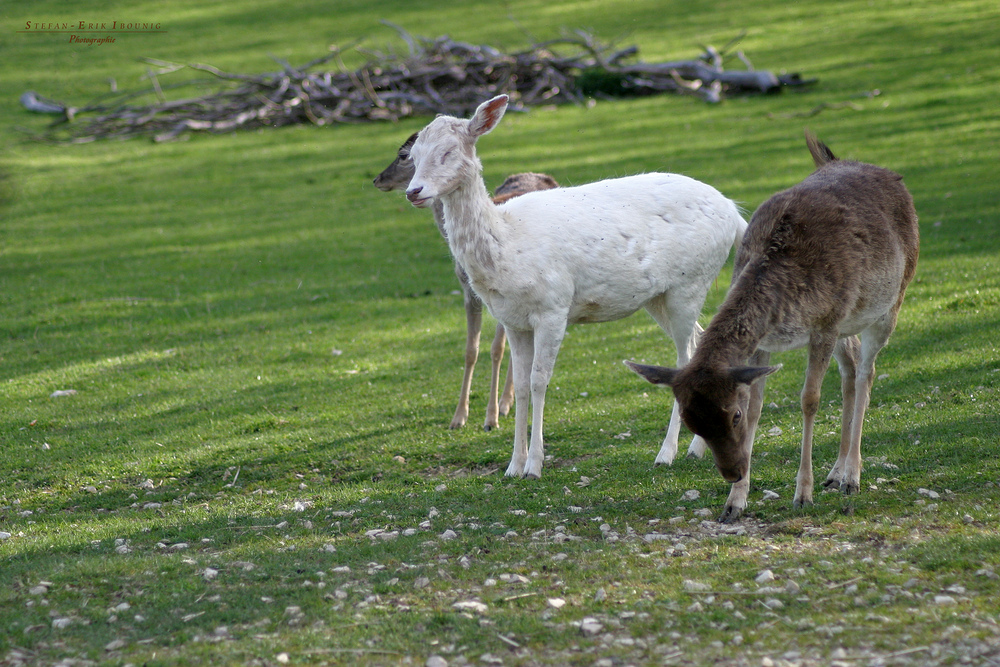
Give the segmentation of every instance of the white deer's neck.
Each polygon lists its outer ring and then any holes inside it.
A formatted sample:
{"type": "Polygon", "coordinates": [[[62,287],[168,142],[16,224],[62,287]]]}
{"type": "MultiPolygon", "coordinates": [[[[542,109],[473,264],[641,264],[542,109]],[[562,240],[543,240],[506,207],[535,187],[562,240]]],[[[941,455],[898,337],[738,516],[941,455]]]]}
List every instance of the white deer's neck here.
{"type": "Polygon", "coordinates": [[[453,192],[440,197],[444,213],[444,232],[454,255],[474,280],[477,275],[487,274],[495,269],[500,250],[500,241],[497,233],[500,216],[487,191],[485,185],[480,177],[463,181],[453,192]]]}
{"type": "Polygon", "coordinates": [[[432,210],[435,222],[441,234],[447,239],[447,235],[445,231],[444,224],[445,219],[444,214],[444,207],[439,199],[434,199],[432,206],[432,210]]]}

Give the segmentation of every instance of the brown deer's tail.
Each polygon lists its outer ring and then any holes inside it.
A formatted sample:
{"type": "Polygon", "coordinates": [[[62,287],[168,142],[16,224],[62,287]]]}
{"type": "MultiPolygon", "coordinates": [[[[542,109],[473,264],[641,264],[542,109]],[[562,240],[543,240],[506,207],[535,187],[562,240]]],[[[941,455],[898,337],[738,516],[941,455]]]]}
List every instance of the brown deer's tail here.
{"type": "Polygon", "coordinates": [[[817,137],[808,130],[805,130],[806,143],[815,163],[817,168],[838,159],[833,153],[830,148],[816,138],[817,137]]]}

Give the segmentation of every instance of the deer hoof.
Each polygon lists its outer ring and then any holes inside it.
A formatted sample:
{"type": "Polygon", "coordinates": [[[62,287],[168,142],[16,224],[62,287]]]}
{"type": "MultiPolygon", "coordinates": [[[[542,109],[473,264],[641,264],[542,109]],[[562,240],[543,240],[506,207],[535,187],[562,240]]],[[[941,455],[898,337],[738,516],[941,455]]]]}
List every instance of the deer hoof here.
{"type": "Polygon", "coordinates": [[[859,493],[860,489],[860,485],[853,483],[843,483],[840,485],[840,489],[844,495],[855,495],[859,493]]]}
{"type": "Polygon", "coordinates": [[[726,506],[722,514],[718,519],[718,523],[728,524],[736,521],[742,516],[742,509],[732,506],[726,506]]]}

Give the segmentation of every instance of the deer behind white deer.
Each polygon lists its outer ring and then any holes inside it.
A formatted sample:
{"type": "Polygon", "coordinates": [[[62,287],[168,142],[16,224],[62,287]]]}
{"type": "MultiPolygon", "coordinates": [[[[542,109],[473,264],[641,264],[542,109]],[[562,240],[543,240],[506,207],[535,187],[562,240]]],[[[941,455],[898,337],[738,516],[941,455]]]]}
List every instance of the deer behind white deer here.
{"type": "MultiPolygon", "coordinates": [[[[654,173],[597,182],[582,186],[528,193],[494,207],[481,177],[482,168],[474,147],[479,137],[493,130],[504,115],[509,98],[503,94],[481,104],[470,120],[441,115],[421,130],[409,153],[416,169],[406,195],[415,206],[426,207],[436,200],[443,205],[446,235],[453,255],[494,317],[504,325],[510,342],[515,392],[515,440],[507,476],[540,477],[543,463],[543,418],[546,389],[568,324],[617,320],[644,308],[676,344],[678,364],[686,363],[693,353],[700,330],[696,322],[709,289],[734,244],[740,242],[746,225],[736,205],[710,186],[679,174],[654,173]],[[528,437],[528,400],[533,409],[530,448],[528,437]]],[[[657,462],[670,463],[676,454],[680,420],[675,408],[657,462]]],[[[690,449],[703,453],[704,443],[696,437],[690,449]]]]}

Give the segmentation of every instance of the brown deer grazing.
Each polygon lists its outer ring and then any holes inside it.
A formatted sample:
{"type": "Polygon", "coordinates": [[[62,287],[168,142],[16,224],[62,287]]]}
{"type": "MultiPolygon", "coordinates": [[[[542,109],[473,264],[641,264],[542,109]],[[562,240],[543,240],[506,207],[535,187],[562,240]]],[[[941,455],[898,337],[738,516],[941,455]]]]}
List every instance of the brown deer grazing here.
{"type": "MultiPolygon", "coordinates": [[[[468,276],[456,261],[455,271],[461,285],[467,320],[467,332],[464,373],[459,401],[449,428],[455,429],[464,426],[469,415],[469,398],[473,373],[478,358],[480,337],[482,326],[482,302],[470,286],[468,276]]],[[[506,342],[505,329],[498,323],[491,348],[492,373],[484,429],[488,431],[499,426],[499,416],[506,416],[514,402],[512,374],[508,374],[502,394],[499,389],[500,370],[506,342]]],[[[415,132],[401,146],[394,161],[374,179],[374,186],[385,192],[406,189],[414,174],[414,166],[409,152],[417,136],[415,132]]],[[[514,197],[533,191],[557,188],[558,184],[552,177],[545,174],[527,172],[508,176],[495,192],[493,198],[494,204],[501,204],[514,197]]],[[[435,202],[432,209],[437,226],[441,234],[445,237],[443,206],[440,202],[435,202]]]]}
{"type": "Polygon", "coordinates": [[[801,457],[793,503],[796,508],[813,503],[812,441],[822,379],[833,356],[838,361],[843,397],[842,433],[838,457],[823,485],[854,495],[860,488],[862,425],[873,381],[875,359],[893,332],[906,287],[915,273],[918,255],[918,226],[913,201],[898,174],[872,165],[836,159],[830,149],[807,132],[805,139],[818,169],[801,183],[768,199],[754,214],[736,257],[730,292],[704,333],[691,362],[679,370],[624,362],[652,383],[672,387],[685,424],[707,441],[721,475],[733,485],[719,521],[727,523],[738,518],[746,507],[753,442],[761,411],[766,377],[781,366],[767,366],[770,353],[808,346],[808,363],[801,401],[804,420],[801,457]]]}

